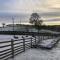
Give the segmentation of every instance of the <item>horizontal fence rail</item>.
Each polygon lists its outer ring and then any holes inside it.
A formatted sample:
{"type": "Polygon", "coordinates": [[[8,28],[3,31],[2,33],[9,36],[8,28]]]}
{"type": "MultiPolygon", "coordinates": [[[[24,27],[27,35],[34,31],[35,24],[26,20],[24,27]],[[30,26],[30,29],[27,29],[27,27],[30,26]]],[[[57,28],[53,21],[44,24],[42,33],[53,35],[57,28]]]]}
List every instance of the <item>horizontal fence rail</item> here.
{"type": "MultiPolygon", "coordinates": [[[[0,42],[0,60],[5,60],[11,57],[14,58],[14,56],[20,53],[25,51],[27,49],[31,48],[31,47],[33,43],[35,43],[36,38],[35,37],[31,37],[25,38],[22,36],[22,39],[11,39],[11,41],[4,41],[0,42]],[[32,43],[32,44],[31,44],[31,43],[32,43]]],[[[38,41],[38,40],[37,39],[37,41],[38,41]]]]}
{"type": "Polygon", "coordinates": [[[26,38],[22,36],[22,38],[20,39],[12,39],[9,41],[4,41],[0,42],[0,60],[5,60],[11,57],[14,58],[14,56],[25,51],[26,50],[32,47],[33,44],[36,44],[40,41],[45,39],[56,38],[56,36],[49,35],[51,36],[38,36],[30,37],[26,37],[26,38]]]}

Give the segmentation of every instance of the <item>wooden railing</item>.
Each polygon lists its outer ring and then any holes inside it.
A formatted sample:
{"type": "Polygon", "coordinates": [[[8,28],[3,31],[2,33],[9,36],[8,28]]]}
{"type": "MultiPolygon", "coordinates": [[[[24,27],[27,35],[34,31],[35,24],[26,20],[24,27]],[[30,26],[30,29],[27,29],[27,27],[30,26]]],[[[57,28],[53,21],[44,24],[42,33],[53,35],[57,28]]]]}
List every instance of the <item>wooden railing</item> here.
{"type": "Polygon", "coordinates": [[[14,56],[25,51],[26,50],[32,47],[32,45],[37,43],[42,40],[46,39],[55,38],[56,36],[49,35],[51,36],[47,35],[49,36],[44,36],[36,37],[38,36],[30,37],[32,36],[28,37],[23,37],[23,35],[21,39],[12,39],[9,41],[5,40],[7,41],[4,41],[0,42],[0,60],[5,60],[11,57],[14,58],[14,56]]]}
{"type": "Polygon", "coordinates": [[[0,42],[0,60],[5,60],[11,57],[14,58],[14,56],[22,52],[23,52],[28,49],[32,47],[32,44],[36,44],[38,41],[37,37],[28,37],[26,38],[22,37],[22,39],[11,39],[11,41],[6,41],[0,42]]]}

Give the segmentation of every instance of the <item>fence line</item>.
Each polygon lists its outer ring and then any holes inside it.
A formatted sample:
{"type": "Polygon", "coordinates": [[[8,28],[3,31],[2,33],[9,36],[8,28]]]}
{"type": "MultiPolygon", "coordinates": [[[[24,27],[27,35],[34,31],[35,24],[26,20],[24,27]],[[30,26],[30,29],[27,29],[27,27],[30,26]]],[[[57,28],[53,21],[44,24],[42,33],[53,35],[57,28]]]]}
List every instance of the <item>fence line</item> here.
{"type": "MultiPolygon", "coordinates": [[[[25,51],[27,49],[31,48],[33,44],[37,44],[39,41],[37,36],[33,37],[25,38],[22,36],[22,39],[14,39],[16,40],[12,39],[10,40],[12,41],[6,41],[0,42],[0,44],[2,44],[0,47],[1,51],[0,52],[0,60],[4,60],[10,58],[10,57],[14,58],[14,56],[20,53],[25,51]],[[7,45],[4,45],[5,44],[7,45]]],[[[45,39],[45,36],[40,36],[40,40],[41,40],[45,39]]],[[[51,35],[46,37],[48,38],[46,39],[52,38],[53,38],[51,35]]]]}
{"type": "Polygon", "coordinates": [[[36,42],[35,41],[36,39],[32,37],[26,38],[22,37],[22,39],[18,39],[18,40],[11,39],[11,41],[6,41],[0,42],[0,44],[2,44],[0,47],[1,51],[0,52],[0,60],[4,60],[10,58],[10,57],[14,58],[14,56],[20,53],[25,51],[27,47],[28,49],[30,46],[30,49],[32,44],[30,43],[36,42]],[[31,41],[32,41],[33,42],[31,42],[31,41]],[[4,44],[5,44],[5,45],[4,46],[4,44]]]}

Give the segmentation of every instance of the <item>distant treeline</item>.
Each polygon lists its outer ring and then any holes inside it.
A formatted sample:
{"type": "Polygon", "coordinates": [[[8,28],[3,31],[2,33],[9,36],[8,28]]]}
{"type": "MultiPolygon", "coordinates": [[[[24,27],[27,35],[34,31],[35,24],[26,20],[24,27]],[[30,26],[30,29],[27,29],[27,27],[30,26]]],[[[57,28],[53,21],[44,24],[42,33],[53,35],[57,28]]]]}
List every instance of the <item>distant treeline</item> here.
{"type": "MultiPolygon", "coordinates": [[[[42,29],[49,30],[56,31],[60,32],[60,25],[43,25],[39,26],[40,27],[36,26],[40,29],[42,29]]],[[[18,28],[18,26],[22,27],[31,28],[35,28],[37,27],[33,25],[29,25],[19,24],[14,25],[17,26],[18,28]]],[[[9,26],[14,26],[12,24],[10,25],[6,25],[9,26]]]]}
{"type": "Polygon", "coordinates": [[[49,30],[56,31],[60,32],[60,25],[48,26],[44,26],[44,25],[40,27],[40,29],[44,29],[49,30]]]}

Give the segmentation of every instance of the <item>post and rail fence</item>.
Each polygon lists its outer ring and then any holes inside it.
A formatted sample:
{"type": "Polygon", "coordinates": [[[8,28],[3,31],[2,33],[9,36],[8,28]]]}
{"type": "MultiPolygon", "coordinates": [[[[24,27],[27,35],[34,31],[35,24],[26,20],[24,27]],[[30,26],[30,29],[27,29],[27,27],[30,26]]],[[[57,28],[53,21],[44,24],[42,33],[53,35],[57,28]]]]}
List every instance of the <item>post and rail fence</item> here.
{"type": "MultiPolygon", "coordinates": [[[[37,44],[39,40],[38,37],[38,36],[31,37],[33,36],[27,37],[23,37],[23,35],[21,39],[12,39],[8,41],[7,40],[5,41],[1,41],[0,44],[0,60],[7,60],[7,59],[12,57],[13,59],[14,57],[14,56],[20,53],[25,52],[25,50],[26,50],[32,47],[33,44],[37,44]]],[[[55,38],[57,36],[52,37],[51,35],[49,36],[40,36],[40,40],[48,39],[51,38],[55,38]],[[47,37],[47,38],[46,39],[46,37],[47,37]]]]}
{"type": "Polygon", "coordinates": [[[14,58],[14,56],[22,52],[23,52],[28,49],[31,48],[32,44],[36,43],[35,40],[37,41],[39,40],[35,38],[37,37],[33,38],[35,37],[30,37],[26,38],[22,37],[22,39],[14,39],[16,40],[12,39],[9,41],[4,41],[0,42],[0,60],[5,60],[11,57],[14,58]]]}

